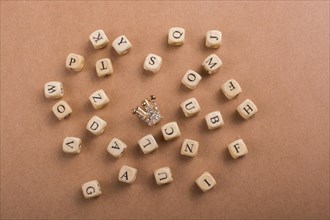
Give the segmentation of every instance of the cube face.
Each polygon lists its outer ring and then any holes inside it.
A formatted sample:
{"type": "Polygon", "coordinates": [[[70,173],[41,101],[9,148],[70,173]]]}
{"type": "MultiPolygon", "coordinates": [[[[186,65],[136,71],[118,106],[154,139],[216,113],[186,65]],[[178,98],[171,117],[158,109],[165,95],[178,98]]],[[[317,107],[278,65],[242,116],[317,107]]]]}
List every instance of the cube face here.
{"type": "Polygon", "coordinates": [[[46,98],[49,99],[55,99],[63,97],[64,94],[63,85],[61,82],[53,81],[51,82],[47,82],[44,86],[44,93],[46,98]]]}
{"type": "Polygon", "coordinates": [[[233,80],[235,79],[230,79],[223,84],[221,88],[224,94],[229,100],[234,98],[238,96],[242,91],[241,87],[240,86],[237,81],[233,80]]]}
{"type": "Polygon", "coordinates": [[[198,73],[192,70],[188,70],[184,76],[183,77],[181,81],[183,85],[184,85],[188,88],[191,89],[195,89],[199,83],[202,78],[198,73]]]}
{"type": "Polygon", "coordinates": [[[80,55],[72,53],[71,53],[67,56],[66,61],[66,68],[70,69],[70,70],[78,72],[81,71],[84,65],[84,57],[80,55]]]}
{"type": "Polygon", "coordinates": [[[181,134],[181,133],[177,124],[177,122],[171,122],[166,124],[161,127],[162,133],[164,137],[165,140],[168,141],[176,138],[180,136],[181,134]]]}
{"type": "Polygon", "coordinates": [[[173,45],[182,45],[184,43],[185,39],[185,29],[180,27],[172,27],[174,28],[170,28],[168,34],[168,44],[173,45]]]}
{"type": "Polygon", "coordinates": [[[220,58],[215,54],[212,54],[205,58],[202,64],[203,67],[207,73],[212,74],[216,73],[220,68],[222,66],[222,62],[220,58]]]}
{"type": "Polygon", "coordinates": [[[216,112],[212,112],[206,115],[205,118],[209,131],[210,130],[214,129],[219,128],[224,125],[224,123],[221,113],[218,111],[214,111],[216,112]]]}
{"type": "Polygon", "coordinates": [[[132,44],[130,42],[127,38],[126,36],[122,35],[118,37],[112,42],[112,46],[119,55],[122,55],[128,53],[131,48],[132,48],[132,44]]]}
{"type": "Polygon", "coordinates": [[[108,58],[104,58],[99,60],[96,62],[96,70],[97,74],[99,77],[103,77],[111,75],[113,72],[113,68],[111,60],[108,58]]]}
{"type": "Polygon", "coordinates": [[[123,165],[125,166],[122,166],[119,172],[118,176],[118,180],[122,182],[132,184],[136,179],[137,173],[137,169],[134,168],[129,166],[123,165]]]}
{"type": "Polygon", "coordinates": [[[163,167],[154,171],[154,176],[157,184],[160,185],[169,183],[173,181],[172,172],[171,174],[171,169],[168,167],[163,167]]]}
{"type": "Polygon", "coordinates": [[[109,41],[104,31],[100,29],[101,30],[97,30],[90,34],[89,38],[92,44],[95,49],[100,49],[107,46],[109,42],[109,41]]]}
{"type": "Polygon", "coordinates": [[[196,157],[197,155],[197,154],[199,147],[199,142],[194,140],[189,139],[185,139],[182,145],[181,150],[181,155],[187,156],[190,157],[196,157]]]}
{"type": "Polygon", "coordinates": [[[91,133],[95,135],[99,135],[103,133],[106,126],[107,126],[107,122],[102,119],[96,115],[92,117],[87,124],[86,129],[91,132],[91,133]]]}
{"type": "Polygon", "coordinates": [[[247,147],[246,146],[243,140],[241,139],[239,139],[233,142],[228,145],[228,149],[232,157],[235,159],[244,155],[248,153],[247,147]]]}
{"type": "Polygon", "coordinates": [[[138,141],[138,143],[141,149],[144,154],[147,154],[152,152],[158,148],[158,145],[154,137],[150,134],[149,134],[145,136],[138,141]]]}
{"type": "Polygon", "coordinates": [[[58,102],[52,107],[52,110],[56,117],[60,120],[61,120],[70,116],[72,112],[72,110],[68,103],[63,100],[62,100],[58,102]]]}
{"type": "Polygon", "coordinates": [[[144,66],[143,66],[145,70],[155,73],[159,71],[161,67],[162,62],[162,58],[160,56],[153,54],[148,54],[144,62],[144,66]]]}
{"type": "Polygon", "coordinates": [[[210,173],[206,171],[206,172],[203,173],[200,177],[196,179],[196,183],[203,192],[205,192],[211,189],[216,185],[216,181],[210,173]]]}
{"type": "Polygon", "coordinates": [[[181,108],[186,118],[187,117],[191,117],[199,113],[201,109],[199,105],[199,104],[195,98],[191,98],[181,103],[181,108]]]}
{"type": "Polygon", "coordinates": [[[121,157],[124,153],[127,147],[127,146],[124,142],[117,138],[113,138],[109,144],[107,148],[107,151],[113,156],[117,158],[121,157]]]}
{"type": "Polygon", "coordinates": [[[104,107],[109,103],[109,99],[105,93],[104,90],[101,89],[96,91],[89,97],[89,99],[91,103],[95,109],[99,109],[104,107]]]}
{"type": "Polygon", "coordinates": [[[96,180],[92,180],[94,181],[90,181],[83,184],[81,188],[82,188],[82,190],[83,194],[86,199],[97,197],[102,194],[101,189],[99,182],[96,180]]]}
{"type": "Polygon", "coordinates": [[[79,154],[81,149],[81,139],[76,137],[65,137],[63,141],[63,143],[62,148],[63,152],[71,154],[79,154]]]}
{"type": "Polygon", "coordinates": [[[246,99],[243,103],[240,104],[237,108],[238,113],[243,117],[241,118],[247,119],[251,118],[253,116],[258,112],[258,108],[257,107],[250,99],[246,99]]]}
{"type": "Polygon", "coordinates": [[[219,48],[221,46],[222,40],[222,33],[220,31],[216,30],[211,30],[206,33],[206,46],[212,48],[219,48]]]}

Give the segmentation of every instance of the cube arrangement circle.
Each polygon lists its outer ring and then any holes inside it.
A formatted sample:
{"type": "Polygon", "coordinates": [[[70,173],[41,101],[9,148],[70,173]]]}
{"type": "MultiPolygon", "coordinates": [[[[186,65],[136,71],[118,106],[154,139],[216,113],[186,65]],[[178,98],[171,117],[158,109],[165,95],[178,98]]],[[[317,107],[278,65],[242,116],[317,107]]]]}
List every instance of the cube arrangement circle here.
{"type": "MultiPolygon", "coordinates": [[[[162,117],[155,102],[155,96],[151,95],[149,99],[145,99],[142,103],[145,109],[138,107],[132,111],[144,120],[151,126],[157,123],[162,117]]],[[[63,83],[56,81],[50,81],[44,84],[44,94],[47,99],[61,99],[64,95],[63,83]]],[[[222,94],[230,101],[242,93],[242,89],[239,83],[234,79],[230,79],[223,83],[221,87],[222,94]]],[[[68,137],[63,138],[62,151],[68,154],[78,154],[81,152],[82,140],[78,137],[68,137]]],[[[206,73],[211,74],[218,72],[223,64],[221,60],[217,55],[213,53],[206,57],[202,62],[202,66],[206,73]]],[[[184,44],[186,35],[185,29],[181,27],[171,27],[168,32],[168,45],[181,46],[184,44]]],[[[181,108],[185,117],[189,118],[195,116],[201,112],[201,108],[196,98],[193,97],[185,100],[181,104],[181,108]]],[[[124,164],[118,172],[118,181],[129,184],[133,184],[136,180],[138,169],[124,164]]],[[[149,72],[156,73],[160,71],[162,63],[162,56],[151,53],[146,56],[143,66],[144,70],[149,72]]],[[[201,144],[196,140],[185,138],[181,147],[181,155],[190,158],[196,157],[201,144]]],[[[240,138],[227,145],[229,153],[234,160],[247,154],[248,150],[246,145],[242,138],[240,138]]],[[[170,141],[180,137],[181,133],[177,122],[173,121],[165,124],[160,128],[165,141],[170,141]]],[[[132,48],[132,44],[125,35],[121,35],[114,39],[111,45],[118,55],[123,55],[128,53],[132,48]]],[[[103,133],[108,123],[104,120],[95,114],[87,123],[86,128],[88,131],[97,136],[103,133]]],[[[239,115],[246,120],[254,116],[258,111],[257,105],[249,99],[247,99],[236,108],[239,115]]],[[[158,149],[159,145],[152,134],[148,134],[137,141],[143,154],[148,154],[153,152],[158,149]]],[[[86,199],[97,197],[102,194],[100,184],[96,179],[85,183],[81,187],[83,195],[86,199]]],[[[103,77],[110,76],[114,72],[111,60],[106,57],[96,61],[95,66],[95,70],[98,77],[103,77]]],[[[200,74],[193,70],[189,69],[183,76],[181,82],[187,89],[192,90],[196,89],[202,78],[200,74]]],[[[69,53],[66,59],[65,64],[66,68],[74,72],[80,72],[84,66],[84,57],[75,53],[69,53]]],[[[123,141],[118,138],[113,138],[109,143],[107,147],[108,153],[116,158],[122,157],[128,146],[123,141]]],[[[104,90],[100,89],[91,94],[89,99],[94,109],[98,109],[106,107],[109,103],[109,99],[104,90]]],[[[154,173],[155,182],[159,185],[168,184],[173,181],[173,175],[170,167],[165,166],[155,170],[154,173]]],[[[95,49],[101,49],[106,47],[109,43],[108,38],[103,30],[99,29],[91,33],[89,37],[92,45],[95,49]]],[[[213,130],[224,126],[224,121],[220,111],[216,110],[205,115],[205,121],[209,130],[213,130]]],[[[204,192],[208,191],[216,185],[216,180],[207,170],[195,180],[196,185],[204,192]]],[[[52,108],[54,115],[60,120],[68,118],[73,112],[69,104],[63,100],[59,100],[52,108]]],[[[205,46],[211,48],[219,48],[222,43],[222,33],[217,30],[206,31],[205,46]]]]}

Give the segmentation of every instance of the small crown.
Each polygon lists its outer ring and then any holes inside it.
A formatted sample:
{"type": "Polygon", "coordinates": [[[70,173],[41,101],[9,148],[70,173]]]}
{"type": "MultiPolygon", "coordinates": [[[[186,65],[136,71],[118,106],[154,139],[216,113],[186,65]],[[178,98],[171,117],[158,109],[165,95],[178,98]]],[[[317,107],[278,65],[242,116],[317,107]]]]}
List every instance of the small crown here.
{"type": "Polygon", "coordinates": [[[142,103],[140,108],[139,106],[133,109],[132,110],[132,114],[137,114],[137,116],[147,123],[150,127],[151,126],[159,122],[162,117],[158,109],[156,102],[155,103],[156,97],[153,95],[151,95],[149,99],[147,97],[142,103]]]}

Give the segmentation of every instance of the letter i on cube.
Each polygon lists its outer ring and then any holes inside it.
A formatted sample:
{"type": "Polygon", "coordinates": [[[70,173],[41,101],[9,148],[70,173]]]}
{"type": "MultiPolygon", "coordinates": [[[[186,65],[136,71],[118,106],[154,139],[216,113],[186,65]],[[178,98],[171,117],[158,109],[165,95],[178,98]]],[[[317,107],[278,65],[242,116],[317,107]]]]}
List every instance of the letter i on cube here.
{"type": "Polygon", "coordinates": [[[203,192],[205,192],[211,189],[216,185],[216,181],[212,175],[208,172],[206,170],[200,177],[196,179],[196,183],[203,192]]]}

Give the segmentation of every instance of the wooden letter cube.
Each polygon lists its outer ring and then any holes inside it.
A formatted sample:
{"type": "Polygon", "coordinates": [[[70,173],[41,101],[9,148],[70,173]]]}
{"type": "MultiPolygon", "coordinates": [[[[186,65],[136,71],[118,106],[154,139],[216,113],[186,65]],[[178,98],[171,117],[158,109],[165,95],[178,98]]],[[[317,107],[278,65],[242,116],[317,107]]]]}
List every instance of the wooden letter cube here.
{"type": "Polygon", "coordinates": [[[123,165],[125,166],[122,166],[119,172],[118,176],[118,180],[122,182],[131,184],[135,181],[137,174],[137,169],[133,168],[134,167],[127,166],[123,165]]]}
{"type": "Polygon", "coordinates": [[[102,89],[95,91],[89,98],[89,99],[91,103],[95,109],[99,109],[104,107],[108,104],[109,100],[109,99],[105,93],[103,89],[102,89]]]}
{"type": "Polygon", "coordinates": [[[206,33],[206,46],[210,48],[217,48],[221,46],[222,40],[222,33],[220,31],[216,30],[211,30],[206,33]]]}
{"type": "Polygon", "coordinates": [[[113,156],[117,158],[121,157],[124,153],[127,147],[127,145],[119,139],[115,138],[113,138],[109,144],[107,148],[107,151],[113,156]]]}
{"type": "Polygon", "coordinates": [[[219,128],[224,125],[224,123],[221,113],[218,111],[214,111],[216,112],[212,112],[206,115],[205,118],[208,128],[208,129],[212,130],[213,129],[219,128]]]}
{"type": "Polygon", "coordinates": [[[95,49],[100,49],[107,46],[109,42],[109,41],[104,31],[102,30],[97,30],[90,34],[89,38],[95,49]]]}
{"type": "Polygon", "coordinates": [[[203,192],[205,192],[209,190],[215,186],[216,185],[216,181],[210,173],[206,171],[207,172],[205,172],[195,181],[196,183],[203,192]]]}
{"type": "Polygon", "coordinates": [[[140,147],[144,154],[150,153],[158,148],[158,145],[156,141],[152,135],[150,134],[149,134],[145,136],[138,141],[138,143],[140,147]]]}
{"type": "Polygon", "coordinates": [[[58,102],[52,107],[52,110],[56,117],[60,120],[61,120],[70,116],[72,112],[72,110],[70,106],[69,107],[68,103],[63,100],[62,100],[58,102]]]}
{"type": "Polygon", "coordinates": [[[84,65],[84,57],[80,55],[72,53],[71,53],[67,56],[66,61],[66,68],[77,72],[81,71],[84,65]]]}
{"type": "Polygon", "coordinates": [[[228,145],[228,149],[232,157],[235,159],[248,153],[247,147],[246,146],[243,140],[241,139],[239,139],[233,142],[228,145]]]}
{"type": "Polygon", "coordinates": [[[199,146],[199,142],[194,140],[189,139],[185,139],[182,145],[181,150],[181,155],[184,155],[190,157],[196,157],[198,150],[199,146]]]}
{"type": "Polygon", "coordinates": [[[252,117],[256,112],[257,114],[258,109],[256,105],[249,99],[247,99],[237,107],[238,114],[239,113],[244,119],[248,119],[252,117]]]}
{"type": "Polygon", "coordinates": [[[215,54],[212,54],[205,58],[202,64],[203,67],[207,73],[211,74],[215,73],[219,70],[222,65],[222,62],[219,57],[215,54]]]}
{"type": "Polygon", "coordinates": [[[128,53],[129,51],[132,47],[132,45],[128,39],[123,35],[122,35],[118,37],[112,42],[112,46],[119,55],[122,55],[128,53]]]}
{"type": "Polygon", "coordinates": [[[65,153],[74,154],[79,154],[81,149],[81,139],[76,137],[65,137],[63,141],[62,149],[65,153]]]}
{"type": "Polygon", "coordinates": [[[102,119],[99,117],[95,115],[89,120],[89,122],[87,124],[86,129],[95,135],[99,135],[103,133],[106,126],[107,126],[107,122],[102,119]]]}
{"type": "Polygon", "coordinates": [[[202,78],[198,73],[192,70],[188,70],[184,76],[183,77],[181,81],[183,85],[184,85],[188,88],[191,89],[195,89],[199,83],[202,78]]]}
{"type": "Polygon", "coordinates": [[[101,77],[108,76],[112,74],[113,72],[113,68],[111,60],[108,58],[104,58],[99,60],[96,62],[96,71],[98,76],[101,77]]]}
{"type": "Polygon", "coordinates": [[[174,28],[170,28],[168,34],[168,44],[173,45],[182,45],[184,43],[185,37],[185,29],[180,27],[172,27],[174,28]]]}
{"type": "Polygon", "coordinates": [[[186,118],[187,117],[191,117],[199,113],[201,109],[196,99],[195,98],[191,98],[181,103],[181,107],[183,112],[186,118]]]}
{"type": "Polygon", "coordinates": [[[86,199],[97,197],[102,194],[99,182],[96,180],[91,181],[87,182],[82,185],[82,190],[83,194],[86,199]]]}
{"type": "Polygon", "coordinates": [[[47,82],[44,86],[44,93],[46,98],[49,99],[55,99],[63,97],[64,93],[63,86],[61,82],[54,81],[52,82],[47,82]]]}
{"type": "Polygon", "coordinates": [[[242,91],[242,90],[239,84],[233,79],[226,81],[222,86],[221,88],[224,94],[229,100],[234,98],[238,96],[242,91]]]}
{"type": "Polygon", "coordinates": [[[157,184],[160,185],[169,183],[173,181],[172,172],[171,174],[171,169],[168,167],[164,167],[159,169],[158,169],[154,171],[154,173],[155,179],[157,184]]]}
{"type": "Polygon", "coordinates": [[[155,73],[159,71],[161,67],[162,62],[162,58],[160,56],[153,54],[148,54],[144,62],[144,64],[143,68],[148,71],[155,73]]]}
{"type": "Polygon", "coordinates": [[[177,122],[171,122],[166,124],[161,127],[162,133],[164,137],[164,138],[166,141],[174,139],[180,136],[181,135],[177,122]]]}

